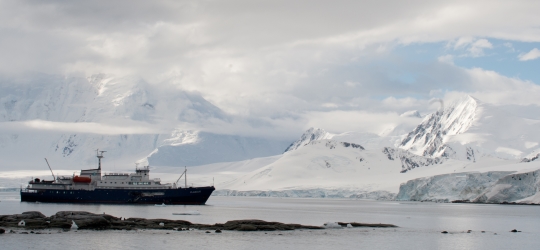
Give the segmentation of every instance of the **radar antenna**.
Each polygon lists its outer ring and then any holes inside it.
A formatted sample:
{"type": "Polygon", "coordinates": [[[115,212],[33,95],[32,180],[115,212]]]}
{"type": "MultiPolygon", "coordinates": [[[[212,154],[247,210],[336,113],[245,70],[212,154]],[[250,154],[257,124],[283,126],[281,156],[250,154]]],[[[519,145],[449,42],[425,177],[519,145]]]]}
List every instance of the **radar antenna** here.
{"type": "Polygon", "coordinates": [[[101,159],[104,158],[103,153],[108,151],[99,151],[99,149],[97,149],[96,152],[98,160],[98,170],[101,170],[101,159]]]}

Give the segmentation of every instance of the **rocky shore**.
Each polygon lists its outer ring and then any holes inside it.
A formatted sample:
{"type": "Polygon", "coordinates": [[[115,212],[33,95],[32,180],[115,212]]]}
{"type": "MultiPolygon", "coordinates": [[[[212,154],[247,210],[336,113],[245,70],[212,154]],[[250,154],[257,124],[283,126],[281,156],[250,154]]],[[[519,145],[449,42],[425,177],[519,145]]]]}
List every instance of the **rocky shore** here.
{"type": "MultiPolygon", "coordinates": [[[[219,233],[222,230],[247,231],[277,231],[303,229],[323,229],[326,227],[296,224],[291,224],[276,222],[269,222],[261,220],[232,220],[222,224],[218,223],[212,225],[204,224],[197,224],[182,220],[155,219],[133,218],[125,218],[104,214],[98,214],[82,211],[61,211],[52,216],[48,217],[37,211],[29,211],[21,214],[5,215],[0,215],[0,227],[13,228],[22,228],[30,230],[39,229],[76,229],[99,230],[123,230],[146,229],[175,230],[188,230],[192,229],[205,230],[214,230],[219,233]]],[[[339,225],[345,227],[396,227],[395,225],[387,224],[373,224],[350,222],[351,223],[339,222],[339,225]]]]}

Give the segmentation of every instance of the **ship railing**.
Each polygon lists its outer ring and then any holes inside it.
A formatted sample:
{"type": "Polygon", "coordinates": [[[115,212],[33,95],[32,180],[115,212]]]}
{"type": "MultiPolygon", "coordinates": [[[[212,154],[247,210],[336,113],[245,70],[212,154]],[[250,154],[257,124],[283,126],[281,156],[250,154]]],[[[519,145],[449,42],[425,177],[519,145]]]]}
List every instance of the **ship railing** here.
{"type": "Polygon", "coordinates": [[[35,190],[27,188],[21,188],[21,192],[26,193],[37,193],[37,190],[35,190]]]}
{"type": "Polygon", "coordinates": [[[149,172],[150,168],[149,166],[144,166],[142,167],[136,167],[136,170],[148,170],[149,172]]]}
{"type": "Polygon", "coordinates": [[[108,176],[127,176],[130,174],[126,173],[106,173],[103,175],[108,176]]]}

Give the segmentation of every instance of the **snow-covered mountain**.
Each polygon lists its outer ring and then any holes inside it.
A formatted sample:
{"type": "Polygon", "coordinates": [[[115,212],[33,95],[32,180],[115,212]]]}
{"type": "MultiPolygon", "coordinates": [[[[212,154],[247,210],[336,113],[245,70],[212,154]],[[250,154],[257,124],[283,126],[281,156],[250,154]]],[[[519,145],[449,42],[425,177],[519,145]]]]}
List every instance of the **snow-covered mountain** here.
{"type": "Polygon", "coordinates": [[[419,155],[434,157],[447,157],[464,160],[475,161],[487,155],[507,159],[513,159],[532,158],[538,154],[540,138],[540,120],[520,117],[505,111],[501,108],[481,101],[470,96],[469,95],[441,111],[429,115],[412,131],[402,140],[399,147],[419,155]]]}
{"type": "Polygon", "coordinates": [[[384,136],[360,132],[327,135],[322,129],[309,129],[292,145],[295,150],[290,150],[267,165],[237,176],[234,180],[219,183],[217,195],[308,197],[348,197],[382,199],[449,201],[454,200],[469,200],[473,202],[527,202],[540,203],[540,181],[537,177],[540,166],[537,147],[540,140],[536,134],[538,122],[530,118],[516,116],[521,112],[509,114],[503,107],[487,104],[467,95],[462,99],[444,109],[429,115],[413,131],[398,138],[390,136],[384,136]]]}
{"type": "Polygon", "coordinates": [[[404,175],[399,173],[418,167],[424,167],[437,165],[443,161],[415,155],[398,149],[378,148],[368,149],[358,144],[324,139],[313,141],[303,147],[293,151],[287,152],[273,163],[251,172],[234,181],[220,184],[220,189],[243,191],[257,190],[261,191],[292,190],[298,191],[303,190],[338,189],[357,190],[359,194],[365,194],[377,191],[387,191],[397,188],[400,182],[396,182],[396,178],[403,179],[404,175]]]}
{"type": "Polygon", "coordinates": [[[398,140],[402,138],[399,136],[393,136],[391,135],[383,136],[368,132],[351,131],[338,134],[333,134],[328,132],[323,129],[319,128],[310,128],[301,135],[299,139],[293,142],[285,151],[286,152],[296,150],[302,147],[310,144],[311,142],[319,140],[330,139],[340,142],[346,142],[359,144],[364,145],[370,148],[380,148],[388,146],[394,146],[398,140]]]}
{"type": "Polygon", "coordinates": [[[263,139],[264,138],[245,137],[230,135],[222,135],[198,131],[173,131],[172,136],[162,142],[160,146],[151,153],[148,157],[149,164],[153,166],[194,166],[222,162],[231,162],[254,158],[281,154],[289,142],[287,141],[263,139]]]}
{"type": "Polygon", "coordinates": [[[415,117],[420,118],[422,117],[418,110],[410,110],[405,112],[400,115],[402,117],[415,117]]]}
{"type": "MultiPolygon", "coordinates": [[[[496,106],[468,96],[428,116],[413,130],[401,134],[409,125],[396,124],[392,129],[380,134],[357,131],[334,134],[312,127],[280,154],[289,143],[278,140],[217,134],[196,130],[183,129],[181,124],[188,122],[195,124],[214,119],[225,121],[231,118],[199,95],[174,88],[159,90],[137,78],[115,79],[100,74],[87,79],[50,77],[23,79],[21,84],[1,84],[0,109],[0,121],[4,123],[37,120],[72,124],[95,123],[125,126],[126,131],[134,127],[155,127],[156,131],[120,134],[63,132],[40,133],[9,131],[0,133],[1,164],[16,164],[21,158],[26,165],[34,157],[43,165],[41,155],[54,154],[59,159],[72,159],[78,169],[81,161],[94,162],[93,152],[97,147],[109,151],[109,159],[145,159],[156,168],[153,173],[165,181],[173,181],[179,173],[177,166],[198,166],[190,170],[190,183],[207,185],[216,180],[216,195],[281,196],[290,197],[337,197],[408,200],[467,200],[475,202],[527,202],[540,203],[540,160],[540,120],[526,113],[534,108],[496,106]],[[40,80],[47,84],[39,85],[40,80]]],[[[421,114],[413,111],[402,115],[407,119],[416,118],[421,114]]]]}
{"type": "Polygon", "coordinates": [[[286,148],[285,152],[296,150],[299,148],[307,145],[313,141],[327,139],[331,139],[334,135],[325,131],[325,130],[318,128],[309,128],[301,137],[286,148]]]}
{"type": "Polygon", "coordinates": [[[181,166],[186,165],[198,165],[221,161],[233,161],[277,154],[282,152],[288,144],[278,140],[237,136],[221,135],[195,131],[188,132],[198,138],[194,143],[176,143],[183,124],[189,123],[194,127],[201,127],[210,120],[227,122],[231,117],[203,98],[200,94],[181,90],[176,86],[167,82],[157,85],[150,84],[138,77],[128,77],[118,78],[100,74],[85,78],[38,74],[28,74],[13,78],[0,78],[0,158],[3,164],[21,169],[38,168],[43,167],[43,157],[47,157],[58,167],[80,168],[95,164],[95,149],[106,150],[106,156],[110,165],[133,162],[151,154],[151,163],[181,166]],[[47,128],[36,131],[34,126],[47,128]]]}

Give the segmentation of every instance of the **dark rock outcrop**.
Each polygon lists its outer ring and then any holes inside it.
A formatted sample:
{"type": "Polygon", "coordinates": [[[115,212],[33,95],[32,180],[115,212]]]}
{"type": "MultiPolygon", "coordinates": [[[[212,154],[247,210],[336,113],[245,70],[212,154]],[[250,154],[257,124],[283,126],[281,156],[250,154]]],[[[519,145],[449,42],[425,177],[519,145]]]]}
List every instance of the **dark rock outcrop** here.
{"type": "Polygon", "coordinates": [[[226,223],[222,224],[217,223],[213,225],[207,227],[203,226],[204,229],[219,230],[225,230],[248,231],[281,231],[285,230],[306,229],[323,229],[323,227],[305,225],[295,224],[288,224],[277,222],[269,222],[261,220],[234,220],[232,221],[227,221],[226,223]]]}
{"type": "Polygon", "coordinates": [[[259,220],[238,220],[228,221],[222,224],[218,223],[213,225],[199,224],[194,224],[188,221],[180,220],[156,219],[132,218],[124,219],[105,214],[98,214],[82,211],[61,211],[48,218],[39,212],[26,212],[21,214],[7,215],[0,215],[0,226],[9,227],[18,227],[18,223],[23,219],[25,223],[24,229],[34,229],[57,228],[70,229],[74,221],[79,229],[106,230],[113,230],[150,229],[179,230],[181,231],[190,229],[210,230],[214,230],[219,233],[223,230],[250,231],[268,231],[283,230],[306,229],[323,229],[323,227],[295,224],[288,224],[277,222],[270,222],[259,220]]]}

